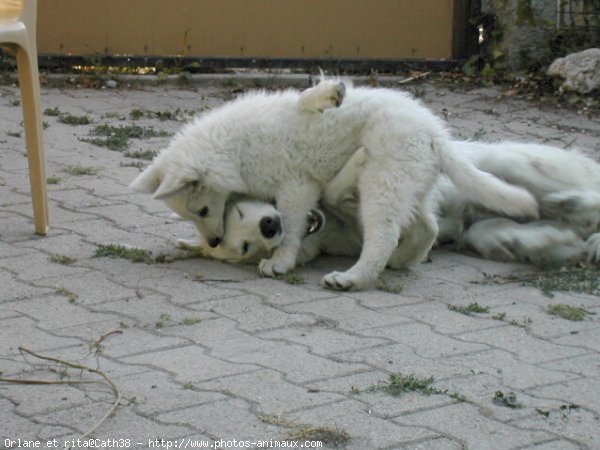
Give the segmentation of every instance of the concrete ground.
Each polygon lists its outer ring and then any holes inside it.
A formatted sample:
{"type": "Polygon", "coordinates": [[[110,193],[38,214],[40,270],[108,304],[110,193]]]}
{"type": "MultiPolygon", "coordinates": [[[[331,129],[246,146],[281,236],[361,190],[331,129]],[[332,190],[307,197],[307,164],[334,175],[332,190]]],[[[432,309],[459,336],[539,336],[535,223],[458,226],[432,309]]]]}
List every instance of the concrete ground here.
{"type": "MultiPolygon", "coordinates": [[[[235,78],[189,88],[145,86],[111,89],[43,88],[42,107],[60,115],[44,115],[52,228],[48,237],[34,236],[19,93],[16,87],[0,86],[0,378],[5,379],[63,381],[61,385],[0,382],[0,448],[30,447],[38,439],[42,448],[63,447],[92,429],[122,394],[115,411],[75,447],[123,448],[188,447],[234,448],[297,444],[354,449],[600,449],[600,303],[597,296],[568,292],[548,296],[533,285],[507,279],[533,272],[532,267],[486,261],[446,249],[433,251],[431,261],[407,273],[385,272],[380,288],[358,293],[331,292],[318,286],[322,274],[352,265],[351,259],[323,258],[296,271],[305,281],[301,285],[257,277],[256,268],[191,258],[174,246],[175,239],[195,236],[191,224],[174,221],[162,203],[129,191],[127,186],[146,162],[143,152],[160,150],[169,140],[167,136],[129,140],[126,153],[91,144],[91,131],[100,124],[152,126],[155,131],[175,132],[189,115],[219,105],[241,90],[235,78]],[[114,244],[144,249],[163,262],[138,264],[126,259],[94,256],[98,246],[114,244]],[[566,304],[587,310],[584,320],[574,322],[549,313],[549,304],[566,304]],[[91,125],[70,125],[67,114],[90,117],[91,125]],[[476,303],[482,312],[462,313],[455,308],[476,303]],[[71,363],[39,359],[27,351],[71,363]]],[[[448,89],[426,83],[401,86],[417,93],[427,105],[447,119],[455,135],[465,139],[533,141],[578,148],[600,159],[600,120],[563,109],[544,107],[503,94],[498,88],[448,89]]],[[[305,86],[302,76],[294,82],[305,86]]]]}

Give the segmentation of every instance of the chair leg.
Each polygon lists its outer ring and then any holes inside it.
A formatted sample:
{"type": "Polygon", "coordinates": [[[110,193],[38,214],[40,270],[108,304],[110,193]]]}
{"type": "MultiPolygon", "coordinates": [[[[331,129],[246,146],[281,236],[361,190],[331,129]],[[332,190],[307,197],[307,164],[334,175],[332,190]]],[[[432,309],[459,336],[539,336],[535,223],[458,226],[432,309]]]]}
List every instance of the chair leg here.
{"type": "Polygon", "coordinates": [[[49,226],[49,211],[47,195],[46,173],[42,131],[42,123],[40,101],[40,89],[37,62],[34,55],[29,55],[25,48],[19,47],[17,51],[17,61],[23,109],[31,189],[35,228],[36,234],[47,235],[49,226]]]}

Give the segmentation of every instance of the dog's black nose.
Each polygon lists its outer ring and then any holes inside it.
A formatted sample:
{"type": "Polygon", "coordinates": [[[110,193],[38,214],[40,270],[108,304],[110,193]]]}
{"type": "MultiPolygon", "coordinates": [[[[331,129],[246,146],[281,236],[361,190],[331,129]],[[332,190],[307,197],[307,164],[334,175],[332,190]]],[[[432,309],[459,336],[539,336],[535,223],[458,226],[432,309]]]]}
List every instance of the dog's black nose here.
{"type": "Polygon", "coordinates": [[[209,242],[210,247],[214,248],[218,246],[221,242],[221,239],[217,237],[212,239],[209,242]]]}
{"type": "Polygon", "coordinates": [[[259,223],[259,227],[262,235],[266,238],[271,238],[281,231],[281,223],[280,218],[276,216],[272,217],[267,217],[262,218],[259,223]]]}

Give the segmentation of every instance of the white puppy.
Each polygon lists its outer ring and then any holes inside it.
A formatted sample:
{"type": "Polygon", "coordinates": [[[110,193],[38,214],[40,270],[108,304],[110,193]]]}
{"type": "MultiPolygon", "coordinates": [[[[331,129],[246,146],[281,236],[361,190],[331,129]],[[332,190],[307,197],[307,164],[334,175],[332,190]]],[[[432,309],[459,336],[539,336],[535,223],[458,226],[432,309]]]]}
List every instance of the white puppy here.
{"type": "MultiPolygon", "coordinates": [[[[510,142],[497,144],[453,142],[455,149],[496,175],[528,188],[537,198],[542,208],[542,219],[521,223],[510,218],[502,217],[470,199],[446,179],[439,183],[439,240],[443,243],[457,243],[477,251],[486,258],[507,261],[531,262],[538,265],[547,265],[586,261],[600,263],[600,164],[576,152],[543,145],[510,142]]],[[[361,253],[362,235],[356,215],[357,205],[356,179],[368,157],[366,150],[360,149],[325,188],[322,204],[326,219],[324,223],[315,213],[308,218],[313,228],[309,227],[296,263],[302,264],[321,254],[344,256],[356,256],[361,253]]],[[[201,249],[200,254],[207,257],[238,262],[254,262],[269,255],[281,242],[282,230],[272,233],[265,233],[263,222],[278,216],[278,212],[273,205],[257,201],[246,201],[231,204],[227,217],[225,238],[219,247],[201,249]],[[245,211],[235,213],[238,207],[245,211]]],[[[418,223],[407,228],[404,237],[418,239],[420,229],[418,223]]],[[[395,250],[388,262],[389,267],[398,268],[395,250]]]]}
{"type": "Polygon", "coordinates": [[[362,252],[356,264],[345,273],[335,272],[325,276],[323,285],[336,289],[358,289],[375,280],[386,265],[405,229],[419,219],[423,227],[418,239],[404,239],[397,256],[398,264],[406,267],[421,261],[425,257],[437,235],[437,226],[430,199],[440,174],[444,173],[459,187],[477,200],[500,212],[526,216],[537,216],[537,204],[530,194],[477,169],[467,158],[457,155],[449,145],[449,137],[441,121],[408,94],[387,89],[349,88],[344,95],[344,85],[335,81],[325,81],[301,94],[292,90],[275,93],[253,93],[206,114],[183,128],[174,138],[171,143],[131,185],[134,189],[151,193],[185,218],[193,221],[211,246],[216,246],[224,237],[225,204],[233,193],[246,194],[259,199],[275,201],[285,226],[285,236],[271,258],[260,261],[259,272],[267,277],[286,272],[295,266],[308,212],[316,206],[324,186],[359,148],[368,148],[369,156],[358,176],[356,184],[360,200],[359,216],[364,230],[362,252]]]}

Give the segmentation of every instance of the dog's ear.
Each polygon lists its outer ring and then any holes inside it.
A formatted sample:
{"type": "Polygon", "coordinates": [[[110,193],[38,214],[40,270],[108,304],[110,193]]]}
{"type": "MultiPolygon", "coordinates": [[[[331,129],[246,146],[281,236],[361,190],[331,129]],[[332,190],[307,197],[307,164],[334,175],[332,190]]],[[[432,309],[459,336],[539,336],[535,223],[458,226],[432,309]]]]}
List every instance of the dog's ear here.
{"type": "Polygon", "coordinates": [[[194,183],[196,184],[200,183],[200,176],[194,173],[186,175],[176,171],[170,171],[165,174],[162,174],[157,164],[153,164],[146,169],[130,184],[130,188],[134,190],[150,194],[156,199],[162,200],[174,195],[179,191],[190,184],[194,183]]]}
{"type": "Polygon", "coordinates": [[[184,188],[192,184],[197,185],[200,183],[200,179],[192,179],[181,174],[170,171],[164,177],[155,191],[153,197],[154,199],[163,200],[176,194],[184,188]]]}
{"type": "Polygon", "coordinates": [[[156,165],[152,164],[148,167],[134,179],[129,186],[133,190],[150,194],[153,194],[158,188],[160,184],[161,179],[159,171],[156,165]]]}

